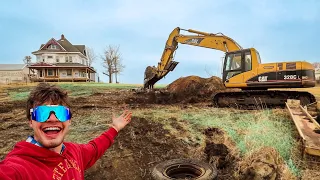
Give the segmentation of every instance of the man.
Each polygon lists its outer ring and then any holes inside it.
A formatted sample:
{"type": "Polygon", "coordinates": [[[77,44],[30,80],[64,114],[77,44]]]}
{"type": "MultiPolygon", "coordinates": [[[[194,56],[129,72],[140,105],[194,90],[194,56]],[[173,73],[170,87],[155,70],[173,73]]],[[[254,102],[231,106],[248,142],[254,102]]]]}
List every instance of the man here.
{"type": "Polygon", "coordinates": [[[27,110],[26,114],[29,121],[29,125],[34,130],[34,135],[29,137],[24,141],[18,142],[13,149],[0,164],[0,180],[14,180],[18,179],[29,180],[73,180],[84,179],[84,171],[93,165],[104,153],[111,145],[117,133],[127,125],[131,119],[132,113],[126,109],[121,116],[117,117],[113,116],[111,127],[99,136],[91,141],[87,144],[78,144],[63,141],[69,129],[71,122],[72,113],[71,112],[67,94],[56,86],[45,83],[41,83],[31,92],[27,102],[27,110]]]}

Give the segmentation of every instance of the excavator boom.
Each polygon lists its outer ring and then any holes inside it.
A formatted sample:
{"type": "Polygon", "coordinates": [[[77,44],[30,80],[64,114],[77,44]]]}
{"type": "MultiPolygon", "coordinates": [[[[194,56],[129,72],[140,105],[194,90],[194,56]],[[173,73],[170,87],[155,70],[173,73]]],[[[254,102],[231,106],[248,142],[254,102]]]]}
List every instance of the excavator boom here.
{"type": "Polygon", "coordinates": [[[175,52],[178,47],[178,43],[208,48],[219,50],[225,52],[233,51],[242,50],[242,47],[235,41],[231,38],[226,36],[221,33],[216,34],[203,32],[190,29],[186,30],[187,29],[181,29],[178,27],[171,32],[167,41],[166,42],[165,48],[161,57],[160,61],[157,66],[158,67],[152,66],[154,67],[148,66],[145,71],[144,82],[144,88],[153,88],[154,84],[165,76],[171,71],[173,71],[176,66],[179,62],[173,61],[175,52]],[[186,35],[180,34],[181,30],[192,33],[197,35],[186,35]]]}

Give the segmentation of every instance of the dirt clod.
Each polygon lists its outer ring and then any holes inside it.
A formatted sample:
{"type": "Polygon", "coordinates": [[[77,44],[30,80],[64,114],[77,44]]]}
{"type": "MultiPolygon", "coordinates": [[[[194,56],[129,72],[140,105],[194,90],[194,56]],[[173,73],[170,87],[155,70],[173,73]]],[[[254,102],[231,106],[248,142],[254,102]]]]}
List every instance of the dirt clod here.
{"type": "Polygon", "coordinates": [[[289,176],[282,173],[288,171],[285,171],[286,167],[284,164],[284,162],[280,157],[276,150],[272,148],[267,147],[254,152],[254,153],[249,156],[245,158],[239,163],[240,167],[240,179],[251,180],[269,179],[272,180],[278,179],[284,176],[289,176]]]}

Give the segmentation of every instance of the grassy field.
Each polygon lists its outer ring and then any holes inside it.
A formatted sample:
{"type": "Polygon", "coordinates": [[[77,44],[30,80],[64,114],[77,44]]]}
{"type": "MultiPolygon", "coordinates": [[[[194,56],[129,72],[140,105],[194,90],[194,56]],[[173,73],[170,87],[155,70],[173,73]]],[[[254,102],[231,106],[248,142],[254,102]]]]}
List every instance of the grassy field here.
{"type": "MultiPolygon", "coordinates": [[[[73,97],[84,96],[88,96],[102,91],[106,89],[112,89],[116,90],[123,89],[128,89],[141,88],[144,86],[140,84],[127,84],[105,83],[92,83],[94,82],[88,83],[67,83],[61,82],[59,83],[53,83],[68,91],[69,95],[69,96],[73,97]]],[[[31,89],[39,83],[27,83],[29,84],[9,85],[5,85],[0,87],[0,93],[5,91],[6,92],[7,92],[9,96],[9,100],[22,100],[27,98],[31,89]]],[[[163,88],[167,85],[165,85],[159,84],[161,85],[156,85],[155,88],[163,88]]]]}
{"type": "MultiPolygon", "coordinates": [[[[134,118],[142,119],[147,119],[148,121],[163,125],[163,128],[167,130],[170,134],[188,145],[200,144],[201,148],[205,146],[205,136],[202,131],[203,129],[215,127],[223,130],[231,141],[235,144],[235,150],[239,153],[241,157],[247,157],[258,150],[265,147],[272,147],[278,152],[292,173],[298,177],[301,176],[302,169],[299,158],[300,154],[299,145],[296,138],[297,134],[295,127],[285,109],[269,109],[249,111],[250,110],[224,109],[192,106],[191,108],[183,108],[179,105],[166,105],[159,108],[138,108],[132,109],[134,118]],[[180,130],[173,125],[172,120],[179,124],[180,130]],[[181,134],[181,129],[189,135],[181,134]]],[[[102,132],[106,127],[106,118],[111,116],[110,111],[98,111],[91,113],[82,115],[74,116],[73,121],[72,130],[67,140],[83,143],[93,138],[86,133],[90,132],[102,132]]],[[[58,83],[57,85],[68,91],[69,95],[73,98],[88,96],[109,91],[119,91],[128,90],[134,88],[141,88],[141,85],[131,84],[82,83],[58,83]]],[[[18,86],[5,86],[0,88],[0,92],[8,93],[10,101],[26,99],[30,91],[36,84],[29,84],[18,86]]],[[[319,101],[320,95],[320,87],[305,89],[291,89],[294,90],[303,90],[311,92],[319,101]]],[[[155,88],[162,88],[166,85],[160,85],[155,88]]]]}

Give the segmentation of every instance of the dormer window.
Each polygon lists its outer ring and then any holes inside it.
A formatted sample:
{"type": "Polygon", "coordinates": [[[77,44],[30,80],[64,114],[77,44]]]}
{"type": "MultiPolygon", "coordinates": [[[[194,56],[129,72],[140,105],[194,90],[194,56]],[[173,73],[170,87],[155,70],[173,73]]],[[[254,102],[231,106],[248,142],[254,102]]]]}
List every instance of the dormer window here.
{"type": "Polygon", "coordinates": [[[50,44],[47,49],[58,49],[58,46],[54,44],[50,44]]]}

